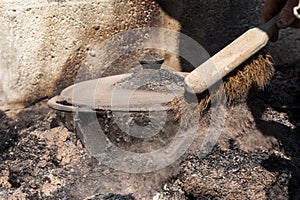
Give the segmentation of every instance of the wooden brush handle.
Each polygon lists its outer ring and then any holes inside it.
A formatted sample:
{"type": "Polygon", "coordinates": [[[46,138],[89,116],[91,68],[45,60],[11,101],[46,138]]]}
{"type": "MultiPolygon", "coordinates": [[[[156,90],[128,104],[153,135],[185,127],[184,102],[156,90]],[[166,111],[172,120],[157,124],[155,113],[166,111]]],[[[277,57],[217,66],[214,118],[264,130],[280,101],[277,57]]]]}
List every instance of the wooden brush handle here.
{"type": "Polygon", "coordinates": [[[227,46],[194,70],[185,78],[185,88],[188,92],[193,93],[200,94],[219,81],[228,74],[245,61],[257,52],[267,44],[271,35],[278,30],[276,23],[278,16],[276,16],[258,28],[253,28],[249,30],[243,34],[227,46]]]}

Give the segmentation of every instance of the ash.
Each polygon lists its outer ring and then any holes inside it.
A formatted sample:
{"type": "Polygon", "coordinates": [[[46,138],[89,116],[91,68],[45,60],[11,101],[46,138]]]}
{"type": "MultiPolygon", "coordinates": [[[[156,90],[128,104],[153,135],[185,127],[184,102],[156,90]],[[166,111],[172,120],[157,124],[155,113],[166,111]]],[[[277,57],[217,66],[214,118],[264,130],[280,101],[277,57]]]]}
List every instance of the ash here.
{"type": "MultiPolygon", "coordinates": [[[[299,91],[300,70],[299,66],[291,66],[287,68],[279,68],[269,86],[255,97],[248,99],[246,103],[239,104],[229,108],[223,133],[213,151],[203,159],[199,159],[197,154],[201,145],[200,141],[196,139],[184,156],[172,165],[162,170],[144,174],[129,174],[114,170],[102,165],[95,159],[90,156],[86,149],[82,146],[75,133],[65,128],[63,114],[55,111],[47,107],[46,101],[42,101],[23,109],[16,111],[0,111],[0,199],[93,199],[150,199],[161,200],[170,199],[174,200],[197,199],[300,199],[300,146],[299,91]]],[[[199,123],[204,130],[208,127],[209,115],[204,116],[199,123]]],[[[138,84],[133,77],[144,77],[137,72],[131,77],[133,83],[138,84]]],[[[146,122],[147,117],[140,116],[141,123],[146,122]]],[[[171,82],[181,81],[176,79],[162,79],[171,82]]],[[[110,134],[118,134],[115,130],[111,129],[110,134]]],[[[168,131],[172,131],[168,125],[168,131]]]]}
{"type": "Polygon", "coordinates": [[[131,76],[124,79],[114,85],[123,89],[136,90],[142,90],[160,92],[168,92],[172,91],[173,92],[177,92],[183,90],[184,77],[181,76],[175,73],[168,70],[163,69],[159,70],[147,69],[138,69],[134,70],[131,76]]]}

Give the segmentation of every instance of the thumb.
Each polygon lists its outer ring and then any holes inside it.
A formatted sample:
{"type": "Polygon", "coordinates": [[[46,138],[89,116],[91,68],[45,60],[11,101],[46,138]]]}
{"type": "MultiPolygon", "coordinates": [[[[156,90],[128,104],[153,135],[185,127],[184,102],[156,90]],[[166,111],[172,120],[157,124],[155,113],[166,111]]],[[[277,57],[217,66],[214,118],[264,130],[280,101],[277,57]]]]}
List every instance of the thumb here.
{"type": "Polygon", "coordinates": [[[281,11],[279,15],[279,20],[278,18],[277,24],[279,28],[286,28],[292,25],[294,22],[296,18],[294,14],[293,13],[293,8],[298,5],[299,1],[297,0],[288,0],[285,5],[281,11]]]}

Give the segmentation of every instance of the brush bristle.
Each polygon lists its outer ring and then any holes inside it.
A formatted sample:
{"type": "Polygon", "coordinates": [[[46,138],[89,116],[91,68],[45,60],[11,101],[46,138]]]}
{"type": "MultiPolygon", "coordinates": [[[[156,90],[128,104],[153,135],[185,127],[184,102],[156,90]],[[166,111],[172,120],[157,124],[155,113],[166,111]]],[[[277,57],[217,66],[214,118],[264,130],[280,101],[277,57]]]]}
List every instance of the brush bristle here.
{"type": "Polygon", "coordinates": [[[256,54],[231,73],[226,77],[224,79],[226,94],[228,103],[231,104],[238,102],[247,100],[247,98],[252,96],[257,91],[263,90],[266,84],[268,84],[274,74],[275,70],[273,64],[271,55],[268,52],[261,51],[256,54]]]}
{"type": "MultiPolygon", "coordinates": [[[[266,84],[268,84],[274,74],[275,70],[273,64],[271,55],[267,51],[262,50],[253,56],[232,72],[230,74],[223,78],[223,82],[222,86],[223,90],[219,89],[222,87],[218,86],[213,87],[210,90],[198,95],[198,110],[202,113],[208,108],[211,103],[212,99],[215,101],[226,101],[225,103],[229,106],[241,102],[245,102],[249,97],[254,95],[258,91],[263,90],[266,84]]],[[[178,97],[169,104],[170,108],[177,113],[176,117],[178,120],[184,111],[184,97],[178,97]]]]}

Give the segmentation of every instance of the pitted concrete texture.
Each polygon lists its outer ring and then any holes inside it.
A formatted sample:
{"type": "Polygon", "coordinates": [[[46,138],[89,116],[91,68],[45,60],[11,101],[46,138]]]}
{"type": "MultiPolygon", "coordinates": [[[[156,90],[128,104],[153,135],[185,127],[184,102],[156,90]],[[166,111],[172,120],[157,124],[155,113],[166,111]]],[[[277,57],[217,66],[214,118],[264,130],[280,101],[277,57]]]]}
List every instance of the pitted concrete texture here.
{"type": "Polygon", "coordinates": [[[150,26],[163,23],[164,19],[156,1],[147,0],[141,1],[132,0],[128,1],[122,0],[31,0],[24,1],[14,0],[0,0],[0,47],[0,105],[16,103],[31,103],[41,98],[52,96],[68,85],[72,84],[72,79],[76,76],[76,72],[93,46],[117,33],[131,29],[150,26]]]}
{"type": "Polygon", "coordinates": [[[275,63],[284,67],[293,65],[298,66],[298,65],[300,61],[300,29],[295,29],[287,28],[289,29],[281,30],[280,32],[278,41],[274,43],[270,43],[269,45],[270,53],[273,55],[275,63]]]}
{"type": "Polygon", "coordinates": [[[181,26],[181,31],[199,42],[210,54],[214,54],[249,28],[260,24],[261,9],[262,5],[262,0],[239,1],[240,0],[224,0],[220,2],[219,0],[160,0],[160,4],[165,11],[179,21],[181,26]]]}
{"type": "MultiPolygon", "coordinates": [[[[181,26],[181,32],[185,33],[197,41],[212,55],[220,50],[248,29],[262,24],[261,15],[261,11],[265,0],[251,0],[247,1],[235,0],[225,0],[221,1],[217,0],[159,0],[161,6],[168,14],[179,21],[181,26]]],[[[270,51],[275,58],[276,64],[282,65],[285,64],[290,65],[296,61],[299,54],[300,47],[299,43],[300,34],[299,30],[293,29],[286,30],[281,30],[280,38],[278,42],[269,44],[270,51]]]]}

